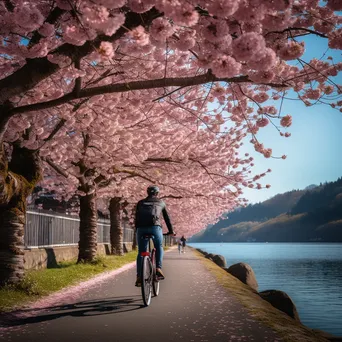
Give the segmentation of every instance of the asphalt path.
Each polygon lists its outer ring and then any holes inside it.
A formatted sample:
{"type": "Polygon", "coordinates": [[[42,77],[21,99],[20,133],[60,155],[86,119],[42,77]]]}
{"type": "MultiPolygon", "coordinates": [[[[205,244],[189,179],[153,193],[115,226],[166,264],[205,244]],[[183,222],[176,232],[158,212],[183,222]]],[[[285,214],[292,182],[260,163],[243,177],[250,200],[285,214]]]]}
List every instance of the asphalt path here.
{"type": "Polygon", "coordinates": [[[189,249],[183,254],[179,254],[177,249],[172,249],[164,254],[164,271],[166,279],[161,281],[160,296],[152,298],[150,307],[143,306],[140,288],[135,288],[135,269],[132,263],[113,275],[92,280],[85,286],[59,293],[50,300],[46,300],[39,304],[12,314],[0,317],[0,340],[9,342],[70,341],[94,342],[155,341],[206,341],[210,342],[223,341],[281,341],[271,329],[254,320],[234,297],[216,281],[215,277],[208,271],[194,252],[189,249]]]}

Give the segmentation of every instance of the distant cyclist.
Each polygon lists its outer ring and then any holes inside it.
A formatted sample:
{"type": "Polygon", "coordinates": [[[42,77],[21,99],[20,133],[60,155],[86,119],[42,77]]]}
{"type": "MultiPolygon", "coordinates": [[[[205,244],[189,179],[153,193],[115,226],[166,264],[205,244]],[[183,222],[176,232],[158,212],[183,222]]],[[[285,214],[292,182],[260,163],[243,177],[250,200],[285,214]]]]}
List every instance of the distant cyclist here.
{"type": "Polygon", "coordinates": [[[184,237],[184,236],[183,234],[180,240],[182,243],[182,248],[183,246],[182,250],[184,254],[185,252],[185,248],[187,239],[184,237]]]}
{"type": "Polygon", "coordinates": [[[139,201],[137,204],[135,218],[136,235],[138,247],[137,266],[137,276],[135,286],[141,286],[141,280],[139,274],[142,258],[140,253],[147,250],[148,244],[148,240],[140,238],[145,234],[152,234],[154,237],[154,245],[156,249],[156,272],[157,276],[160,280],[165,278],[165,277],[162,271],[163,249],[163,236],[160,218],[162,214],[170,235],[174,233],[173,228],[164,202],[158,198],[159,190],[158,186],[152,185],[147,188],[147,192],[148,196],[144,199],[139,201]]]}

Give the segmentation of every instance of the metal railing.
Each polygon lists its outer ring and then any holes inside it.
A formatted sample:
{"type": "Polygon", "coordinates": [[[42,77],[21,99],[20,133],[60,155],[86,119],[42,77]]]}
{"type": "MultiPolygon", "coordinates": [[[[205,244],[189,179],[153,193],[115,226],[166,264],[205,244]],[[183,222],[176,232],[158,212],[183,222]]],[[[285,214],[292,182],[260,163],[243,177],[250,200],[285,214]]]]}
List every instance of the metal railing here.
{"type": "MultiPolygon", "coordinates": [[[[29,210],[26,215],[26,222],[24,238],[25,247],[41,247],[54,246],[77,245],[79,240],[79,227],[80,221],[77,217],[73,217],[68,215],[46,212],[29,210]]],[[[110,221],[105,219],[99,219],[97,225],[97,229],[98,243],[110,243],[110,221]]],[[[124,231],[123,242],[133,242],[134,230],[127,227],[124,222],[124,231]]]]}

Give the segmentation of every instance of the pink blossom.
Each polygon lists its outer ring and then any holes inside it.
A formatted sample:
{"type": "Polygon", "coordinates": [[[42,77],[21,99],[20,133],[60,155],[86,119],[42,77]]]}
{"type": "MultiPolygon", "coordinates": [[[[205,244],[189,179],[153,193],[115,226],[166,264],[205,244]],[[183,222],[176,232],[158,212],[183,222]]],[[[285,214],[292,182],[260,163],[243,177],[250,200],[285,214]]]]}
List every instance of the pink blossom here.
{"type": "Polygon", "coordinates": [[[303,82],[299,82],[295,84],[294,89],[294,90],[298,92],[303,89],[304,89],[305,85],[305,83],[303,82]]]}
{"type": "Polygon", "coordinates": [[[54,54],[53,55],[49,54],[47,57],[48,60],[52,63],[58,64],[60,67],[64,67],[69,66],[72,62],[70,58],[66,56],[62,55],[54,54]]]}
{"type": "Polygon", "coordinates": [[[329,34],[328,35],[329,41],[328,46],[333,49],[341,49],[342,47],[342,28],[340,28],[333,31],[329,34]]]}
{"type": "Polygon", "coordinates": [[[263,154],[265,158],[270,158],[272,155],[272,149],[268,148],[269,149],[265,149],[263,150],[263,154]]]}
{"type": "Polygon", "coordinates": [[[252,32],[243,34],[233,41],[233,53],[237,60],[242,61],[249,61],[253,59],[255,55],[257,55],[261,51],[265,49],[265,41],[262,35],[252,32]]]}
{"type": "Polygon", "coordinates": [[[282,118],[280,122],[281,126],[286,127],[290,127],[292,123],[292,117],[291,115],[287,115],[283,117],[282,118]]]}
{"type": "Polygon", "coordinates": [[[110,36],[112,35],[124,24],[125,20],[125,15],[122,13],[115,13],[115,14],[108,18],[108,20],[106,20],[100,28],[106,35],[110,36]]]}
{"type": "Polygon", "coordinates": [[[235,60],[235,59],[229,56],[223,56],[219,58],[218,58],[213,61],[211,65],[213,73],[218,77],[230,77],[238,75],[240,73],[241,65],[240,63],[235,60]]]}
{"type": "Polygon", "coordinates": [[[324,93],[328,95],[333,93],[334,89],[334,86],[330,85],[326,85],[328,86],[323,86],[322,89],[324,92],[324,93]]]}
{"type": "Polygon", "coordinates": [[[285,60],[291,60],[296,59],[302,56],[304,52],[305,48],[304,49],[305,44],[304,42],[296,43],[298,42],[290,41],[282,48],[280,50],[278,53],[281,58],[285,60]]]}
{"type": "Polygon", "coordinates": [[[261,57],[253,59],[252,59],[248,62],[248,66],[256,70],[267,71],[271,69],[276,65],[277,59],[276,54],[272,49],[266,48],[265,50],[261,52],[261,57]]]}
{"type": "Polygon", "coordinates": [[[212,14],[222,18],[230,16],[234,14],[238,8],[240,0],[216,0],[208,3],[207,8],[208,12],[212,14]]]}
{"type": "Polygon", "coordinates": [[[202,31],[203,35],[208,41],[213,42],[219,42],[224,39],[226,38],[226,37],[229,33],[229,29],[225,21],[221,20],[210,19],[208,25],[204,26],[202,31]]]}
{"type": "Polygon", "coordinates": [[[264,149],[264,145],[262,143],[256,142],[255,141],[254,146],[255,151],[262,153],[263,153],[264,149]]]}
{"type": "Polygon", "coordinates": [[[266,13],[265,8],[260,2],[257,4],[253,4],[248,1],[241,1],[238,9],[234,14],[234,18],[242,22],[257,22],[262,21],[266,13]]]}
{"type": "Polygon", "coordinates": [[[102,56],[109,59],[110,57],[111,59],[114,55],[114,53],[113,44],[109,42],[103,42],[105,41],[101,42],[100,46],[98,50],[98,53],[102,56]]]}
{"type": "Polygon", "coordinates": [[[175,44],[176,48],[177,48],[182,51],[186,51],[194,47],[196,41],[194,37],[195,33],[195,31],[184,31],[179,34],[179,39],[175,44]]]}
{"type": "Polygon", "coordinates": [[[268,125],[269,124],[269,120],[268,119],[264,117],[265,118],[261,118],[256,121],[256,125],[259,127],[264,127],[268,125]]]}
{"type": "Polygon", "coordinates": [[[72,8],[70,1],[71,0],[56,0],[56,3],[57,7],[58,7],[64,10],[71,10],[72,8]]]}
{"type": "Polygon", "coordinates": [[[25,54],[27,58],[31,58],[44,57],[48,54],[49,50],[48,51],[48,46],[46,42],[41,42],[28,49],[27,50],[26,54],[25,54]]]}
{"type": "Polygon", "coordinates": [[[81,29],[75,25],[71,25],[70,27],[69,25],[65,27],[63,35],[64,40],[69,43],[78,46],[80,46],[84,44],[88,37],[87,36],[83,29],[81,29]]]}
{"type": "Polygon", "coordinates": [[[130,36],[134,39],[137,44],[141,46],[147,45],[149,42],[149,36],[145,31],[144,27],[140,25],[133,29],[129,32],[130,36]]]}
{"type": "Polygon", "coordinates": [[[109,13],[106,7],[102,6],[87,6],[83,5],[82,9],[83,15],[84,20],[89,24],[95,28],[100,27],[100,25],[108,21],[109,13]]]}
{"type": "Polygon", "coordinates": [[[281,159],[282,158],[284,160],[288,157],[286,155],[282,155],[281,159]]]}
{"type": "Polygon", "coordinates": [[[39,33],[44,36],[47,37],[49,37],[53,35],[55,31],[55,29],[54,25],[48,23],[44,23],[39,29],[39,33]]]}
{"type": "Polygon", "coordinates": [[[278,1],[270,0],[263,0],[262,2],[263,6],[269,10],[274,11],[283,11],[289,8],[290,8],[293,3],[293,0],[276,0],[278,1]]]}
{"type": "Polygon", "coordinates": [[[287,132],[283,135],[286,137],[290,137],[291,135],[291,133],[287,132]]]}
{"type": "Polygon", "coordinates": [[[269,95],[265,92],[260,92],[258,93],[253,96],[253,100],[259,103],[262,103],[268,100],[269,99],[269,95]]]}
{"type": "Polygon", "coordinates": [[[316,100],[320,98],[321,94],[321,90],[318,88],[316,89],[310,89],[306,90],[305,95],[308,98],[312,100],[316,100]]]}
{"type": "Polygon", "coordinates": [[[250,72],[249,74],[249,78],[256,83],[267,83],[271,82],[274,78],[275,77],[275,73],[274,72],[270,70],[265,70],[267,71],[260,71],[250,72]]]}
{"type": "Polygon", "coordinates": [[[199,13],[195,10],[194,6],[188,3],[184,3],[183,5],[179,6],[177,10],[172,14],[170,16],[176,24],[190,27],[196,25],[199,19],[199,13]]]}
{"type": "Polygon", "coordinates": [[[277,111],[276,107],[272,106],[265,106],[260,108],[259,108],[257,112],[259,113],[257,114],[265,114],[276,115],[278,111],[277,111]]]}
{"type": "Polygon", "coordinates": [[[242,32],[246,33],[249,32],[254,32],[258,34],[261,34],[263,29],[262,25],[260,23],[256,22],[252,22],[248,21],[249,22],[243,22],[242,25],[242,32]]]}
{"type": "Polygon", "coordinates": [[[342,11],[342,4],[340,0],[327,0],[327,7],[334,11],[342,11]]]}
{"type": "Polygon", "coordinates": [[[167,20],[163,18],[158,18],[154,20],[153,20],[152,24],[150,28],[150,34],[155,40],[160,41],[164,41],[171,36],[174,32],[174,28],[171,23],[167,20]]]}
{"type": "Polygon", "coordinates": [[[216,86],[211,90],[211,94],[215,97],[219,97],[225,94],[226,91],[225,90],[222,86],[216,85],[218,86],[216,86]]]}
{"type": "MultiPolygon", "coordinates": [[[[96,3],[109,9],[113,9],[123,7],[126,3],[128,1],[124,0],[114,0],[116,1],[110,0],[96,0],[96,3]]],[[[151,1],[147,0],[143,2],[146,3],[150,2],[151,1]]],[[[67,0],[68,2],[71,0],[67,0]]]]}
{"type": "Polygon", "coordinates": [[[266,184],[266,188],[268,189],[272,186],[270,184],[266,184]]]}
{"type": "Polygon", "coordinates": [[[143,13],[149,10],[153,7],[154,4],[153,1],[149,0],[145,1],[146,0],[129,0],[128,2],[128,6],[130,7],[133,12],[139,13],[143,13]]]}
{"type": "Polygon", "coordinates": [[[28,5],[21,7],[16,7],[14,15],[15,20],[18,25],[25,29],[29,30],[33,30],[41,26],[42,25],[44,21],[44,17],[38,8],[34,7],[29,7],[28,5]]]}

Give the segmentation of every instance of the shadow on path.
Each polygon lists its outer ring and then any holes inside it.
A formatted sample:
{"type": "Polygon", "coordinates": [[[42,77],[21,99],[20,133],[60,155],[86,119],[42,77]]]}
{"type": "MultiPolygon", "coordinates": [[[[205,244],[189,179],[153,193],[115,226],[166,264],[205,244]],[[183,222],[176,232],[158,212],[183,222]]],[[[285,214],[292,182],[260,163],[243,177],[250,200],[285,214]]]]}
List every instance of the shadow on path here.
{"type": "Polygon", "coordinates": [[[145,306],[142,304],[141,295],[131,297],[114,297],[110,298],[84,301],[77,302],[77,303],[58,306],[47,307],[39,309],[20,310],[9,314],[5,314],[0,317],[1,321],[1,327],[11,327],[48,321],[67,316],[75,317],[103,315],[137,310],[145,306]]]}

